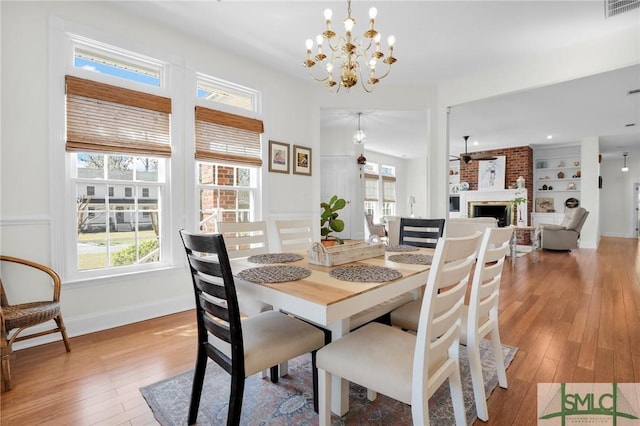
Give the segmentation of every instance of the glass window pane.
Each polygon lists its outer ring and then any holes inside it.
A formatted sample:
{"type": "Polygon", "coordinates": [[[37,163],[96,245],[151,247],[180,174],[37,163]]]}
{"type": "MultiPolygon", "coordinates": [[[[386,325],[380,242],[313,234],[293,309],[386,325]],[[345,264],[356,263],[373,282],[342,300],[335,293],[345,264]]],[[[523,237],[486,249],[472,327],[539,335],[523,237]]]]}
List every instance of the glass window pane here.
{"type": "Polygon", "coordinates": [[[157,159],[140,157],[136,159],[135,166],[136,164],[136,180],[142,181],[153,182],[159,182],[159,162],[157,159]]]}
{"type": "Polygon", "coordinates": [[[133,180],[134,176],[133,169],[134,157],[122,155],[108,155],[107,162],[107,179],[120,180],[133,180]]]}
{"type": "Polygon", "coordinates": [[[104,164],[105,156],[102,154],[96,154],[78,153],[76,156],[76,177],[83,179],[104,179],[104,164]]]}
{"type": "Polygon", "coordinates": [[[198,163],[198,182],[201,184],[215,184],[215,166],[211,164],[205,163],[198,163]]]}
{"type": "Polygon", "coordinates": [[[89,49],[77,46],[74,50],[74,67],[109,75],[157,87],[160,87],[162,67],[157,65],[133,60],[123,55],[119,55],[111,51],[101,51],[97,48],[89,49]]]}
{"type": "Polygon", "coordinates": [[[252,186],[251,183],[251,169],[245,168],[238,168],[237,171],[237,181],[236,185],[240,187],[248,187],[252,186]]]}
{"type": "Polygon", "coordinates": [[[223,186],[235,186],[235,168],[231,166],[218,165],[217,170],[217,179],[218,185],[223,186]]]}

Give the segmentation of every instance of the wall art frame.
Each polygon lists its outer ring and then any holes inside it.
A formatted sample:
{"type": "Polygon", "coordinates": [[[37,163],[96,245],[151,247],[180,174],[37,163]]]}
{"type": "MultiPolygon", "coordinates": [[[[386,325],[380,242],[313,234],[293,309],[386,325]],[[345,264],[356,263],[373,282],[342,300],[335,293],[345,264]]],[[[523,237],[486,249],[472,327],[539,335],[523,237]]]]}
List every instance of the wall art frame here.
{"type": "Polygon", "coordinates": [[[310,176],[312,175],[312,149],[307,147],[297,145],[293,145],[293,173],[296,174],[310,176]]]}
{"type": "Polygon", "coordinates": [[[268,158],[269,164],[268,168],[269,172],[289,174],[290,170],[290,158],[289,154],[290,150],[290,144],[271,140],[269,140],[269,154],[268,158]]]}

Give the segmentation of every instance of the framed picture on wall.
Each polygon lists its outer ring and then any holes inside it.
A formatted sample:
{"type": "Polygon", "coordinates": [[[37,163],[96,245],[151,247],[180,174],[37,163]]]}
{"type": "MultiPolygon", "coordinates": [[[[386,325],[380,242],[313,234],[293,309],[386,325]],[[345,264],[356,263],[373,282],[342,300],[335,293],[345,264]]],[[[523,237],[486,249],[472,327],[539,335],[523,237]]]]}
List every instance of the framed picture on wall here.
{"type": "Polygon", "coordinates": [[[289,150],[290,145],[285,143],[269,140],[269,166],[268,170],[271,172],[283,173],[288,174],[290,169],[289,150]]]}
{"type": "Polygon", "coordinates": [[[297,145],[293,145],[293,173],[296,174],[311,176],[312,172],[312,150],[313,149],[297,145]]]}
{"type": "Polygon", "coordinates": [[[503,190],[505,189],[505,174],[506,156],[497,156],[495,160],[478,160],[478,190],[482,191],[503,190]]]}

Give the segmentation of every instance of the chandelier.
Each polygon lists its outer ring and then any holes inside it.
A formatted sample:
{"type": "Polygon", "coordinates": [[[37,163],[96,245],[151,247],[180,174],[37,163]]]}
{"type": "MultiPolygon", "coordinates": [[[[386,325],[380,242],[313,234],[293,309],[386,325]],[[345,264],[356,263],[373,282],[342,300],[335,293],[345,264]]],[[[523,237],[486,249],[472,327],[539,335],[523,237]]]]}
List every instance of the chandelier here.
{"type": "Polygon", "coordinates": [[[358,128],[356,132],[354,133],[353,140],[354,144],[363,144],[366,140],[366,136],[365,132],[361,129],[361,125],[360,121],[362,113],[358,112],[358,128]]]}
{"type": "Polygon", "coordinates": [[[362,38],[353,35],[352,32],[356,21],[351,15],[351,1],[347,0],[347,17],[344,21],[345,35],[340,35],[336,40],[336,34],[331,27],[331,21],[332,13],[331,9],[325,9],[324,13],[326,28],[322,35],[316,36],[317,51],[314,57],[313,50],[313,39],[306,39],[306,46],[307,58],[304,62],[304,65],[315,80],[324,82],[330,88],[338,92],[342,86],[348,91],[360,81],[363,88],[366,92],[372,92],[375,85],[389,73],[391,66],[397,60],[393,56],[393,48],[396,38],[392,35],[388,37],[388,52],[386,57],[382,52],[380,44],[381,36],[374,27],[377,10],[374,6],[369,11],[369,29],[364,33],[362,38]],[[385,71],[382,75],[376,74],[376,68],[381,59],[383,63],[387,65],[385,71]],[[320,62],[325,70],[314,73],[313,66],[320,62]],[[323,50],[325,40],[328,50],[323,50]],[[337,74],[335,79],[334,70],[337,74]]]}

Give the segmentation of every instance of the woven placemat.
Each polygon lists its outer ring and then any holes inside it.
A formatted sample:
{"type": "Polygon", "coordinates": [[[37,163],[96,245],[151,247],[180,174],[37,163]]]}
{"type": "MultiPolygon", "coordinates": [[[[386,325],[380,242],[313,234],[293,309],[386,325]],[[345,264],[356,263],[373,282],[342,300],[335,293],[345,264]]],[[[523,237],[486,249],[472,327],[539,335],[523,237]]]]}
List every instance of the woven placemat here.
{"type": "Polygon", "coordinates": [[[391,246],[387,246],[385,250],[388,252],[403,252],[418,251],[419,249],[418,247],[407,245],[393,245],[391,246]]]}
{"type": "Polygon", "coordinates": [[[293,281],[299,280],[307,277],[311,274],[310,270],[302,267],[289,265],[271,265],[245,269],[238,274],[238,277],[244,280],[256,283],[275,283],[293,281]]]}
{"type": "Polygon", "coordinates": [[[330,276],[338,280],[356,282],[384,282],[393,280],[402,277],[401,273],[393,269],[384,267],[367,265],[353,265],[337,267],[329,272],[330,276]]]}
{"type": "Polygon", "coordinates": [[[268,253],[264,254],[256,255],[249,256],[247,260],[252,263],[267,264],[280,263],[295,262],[303,259],[304,257],[302,255],[294,253],[268,253]]]}
{"type": "Polygon", "coordinates": [[[434,257],[430,255],[416,254],[396,254],[388,256],[388,260],[399,263],[409,264],[430,265],[434,257]]]}

